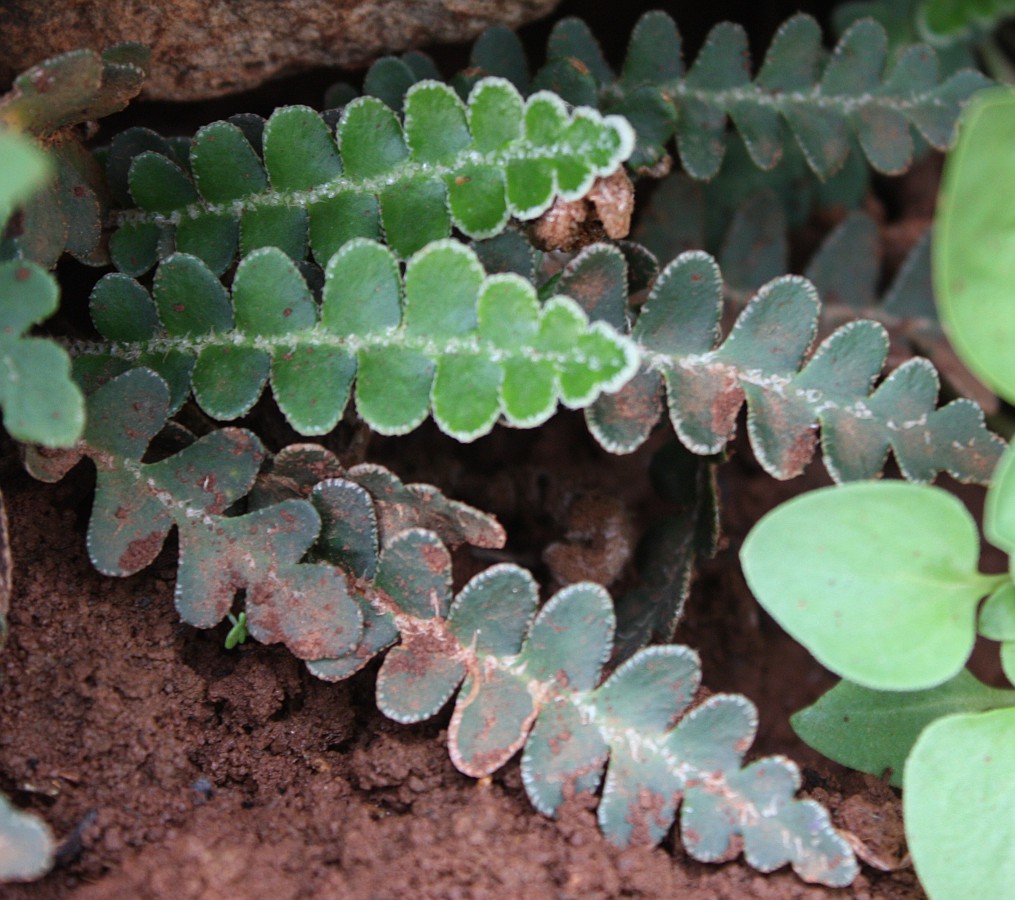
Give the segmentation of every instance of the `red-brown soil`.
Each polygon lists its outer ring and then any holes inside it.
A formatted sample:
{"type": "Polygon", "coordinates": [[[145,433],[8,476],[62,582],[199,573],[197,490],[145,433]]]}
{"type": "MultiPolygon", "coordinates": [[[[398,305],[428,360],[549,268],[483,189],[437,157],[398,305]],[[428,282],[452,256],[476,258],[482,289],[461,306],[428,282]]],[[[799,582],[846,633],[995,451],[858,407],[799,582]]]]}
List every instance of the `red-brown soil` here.
{"type": "MultiPolygon", "coordinates": [[[[0,655],[0,789],[47,820],[60,843],[57,866],[39,883],[2,887],[0,895],[21,900],[119,898],[422,898],[747,898],[921,898],[912,868],[886,874],[866,865],[851,888],[839,891],[805,885],[787,870],[763,876],[738,861],[715,867],[691,861],[672,837],[656,850],[616,850],[597,830],[592,798],[575,798],[555,822],[540,815],[527,803],[516,761],[483,784],[457,773],[445,749],[446,711],[429,724],[401,727],[378,713],[372,696],[376,666],[337,686],[317,681],[284,649],[251,644],[227,652],[222,628],[205,633],[181,624],[172,605],[176,550],[171,544],[148,571],[124,580],[106,579],[92,570],[83,546],[93,478],[85,464],[56,487],[37,484],[21,474],[4,480],[15,565],[9,643],[0,655]]],[[[717,558],[701,564],[677,639],[698,649],[709,689],[744,693],[759,706],[760,732],[751,754],[784,753],[802,765],[806,792],[830,807],[835,824],[854,833],[873,856],[891,864],[904,856],[899,799],[883,782],[829,764],[795,738],[787,719],[835,681],[761,612],[739,574],[737,551],[750,526],[769,508],[799,492],[828,482],[818,462],[791,483],[774,482],[757,465],[740,439],[719,471],[724,535],[717,558]]],[[[575,526],[576,510],[614,522],[619,507],[627,518],[618,533],[639,537],[658,510],[647,483],[648,448],[629,458],[611,458],[594,446],[578,416],[562,414],[536,433],[497,432],[463,451],[428,427],[405,439],[371,442],[369,459],[391,466],[402,479],[432,481],[452,496],[498,514],[509,530],[508,558],[535,569],[545,585],[551,577],[542,553],[575,526]]],[[[938,172],[931,163],[906,180],[884,234],[889,263],[900,259],[929,215],[938,172]]],[[[457,553],[459,582],[491,560],[457,553]]],[[[788,12],[781,5],[749,5],[776,23],[788,12]]],[[[165,109],[153,106],[153,121],[135,120],[162,128],[165,109]]],[[[624,37],[631,26],[596,31],[624,37]]],[[[707,22],[689,25],[699,41],[707,22]]],[[[730,18],[729,2],[710,12],[730,18]]],[[[241,100],[213,116],[245,108],[241,100]]],[[[279,104],[307,98],[274,97],[279,104]]]]}
{"type": "MultiPolygon", "coordinates": [[[[578,798],[553,822],[527,804],[516,761],[484,785],[456,772],[444,747],[447,713],[430,724],[405,728],[383,718],[372,701],[374,669],[336,685],[316,681],[283,648],[249,645],[226,652],[220,631],[201,632],[180,624],[172,605],[175,559],[169,547],[149,571],[121,581],[98,576],[85,557],[83,532],[90,501],[90,475],[83,465],[58,486],[42,486],[20,476],[6,485],[15,562],[10,641],[0,660],[0,788],[47,819],[61,844],[59,865],[34,885],[6,887],[10,898],[207,898],[570,897],[813,898],[827,896],[896,898],[921,896],[911,868],[887,876],[867,867],[848,892],[803,885],[789,870],[762,876],[739,861],[718,867],[694,863],[671,839],[655,850],[616,850],[596,830],[592,798],[578,798]]],[[[770,480],[742,448],[721,470],[725,535],[719,555],[703,566],[677,639],[700,649],[709,688],[743,692],[760,706],[761,731],[752,754],[785,753],[802,763],[808,793],[830,806],[836,821],[888,861],[902,857],[900,809],[895,793],[880,782],[830,766],[794,738],[786,718],[832,683],[830,677],[761,613],[739,575],[735,551],[761,512],[801,489],[826,480],[819,465],[788,485],[770,480]]],[[[535,477],[579,485],[598,456],[578,418],[564,416],[537,440],[491,436],[487,463],[514,440],[519,462],[485,483],[510,506],[509,486],[535,477]]],[[[441,458],[440,437],[425,434],[401,441],[407,477],[470,484],[457,460],[441,458]]],[[[601,455],[603,484],[636,509],[632,496],[647,491],[631,474],[646,462],[638,456],[619,461],[601,455]]],[[[566,528],[545,510],[534,510],[547,533],[566,528]]],[[[399,441],[378,447],[385,457],[399,441]]]]}

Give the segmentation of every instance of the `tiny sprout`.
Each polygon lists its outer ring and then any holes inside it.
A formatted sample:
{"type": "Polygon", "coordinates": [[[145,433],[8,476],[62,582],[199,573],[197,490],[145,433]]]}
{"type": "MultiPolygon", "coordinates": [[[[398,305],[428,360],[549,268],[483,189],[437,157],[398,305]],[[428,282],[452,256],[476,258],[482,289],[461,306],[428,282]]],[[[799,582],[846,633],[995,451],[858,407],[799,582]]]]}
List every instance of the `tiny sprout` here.
{"type": "Polygon", "coordinates": [[[244,644],[248,637],[247,626],[247,617],[245,612],[240,612],[238,617],[230,613],[227,618],[233,624],[225,639],[224,645],[227,650],[233,649],[239,644],[244,644]]]}

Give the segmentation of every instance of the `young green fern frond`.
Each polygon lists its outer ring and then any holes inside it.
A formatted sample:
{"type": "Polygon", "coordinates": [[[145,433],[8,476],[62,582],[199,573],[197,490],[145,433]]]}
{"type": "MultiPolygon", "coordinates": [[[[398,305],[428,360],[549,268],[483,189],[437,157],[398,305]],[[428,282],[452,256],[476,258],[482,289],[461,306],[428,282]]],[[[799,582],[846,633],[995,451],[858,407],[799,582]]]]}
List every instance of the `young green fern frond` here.
{"type": "MultiPolygon", "coordinates": [[[[820,426],[825,465],[838,481],[876,477],[891,449],[907,478],[928,482],[942,469],[963,480],[986,482],[1004,444],[986,430],[979,406],[961,399],[935,410],[939,382],[932,364],[916,358],[895,371],[872,393],[888,352],[884,327],[869,320],[849,322],[830,335],[804,365],[805,356],[816,333],[820,304],[812,284],[794,275],[773,279],[748,302],[727,340],[718,343],[724,284],[714,259],[700,251],[683,254],[660,274],[627,337],[629,272],[645,284],[651,276],[629,266],[622,250],[605,245],[590,246],[566,267],[554,287],[575,297],[554,296],[540,306],[533,285],[515,274],[485,275],[475,252],[453,241],[438,241],[413,256],[402,279],[394,254],[378,243],[356,238],[328,263],[320,309],[294,263],[278,248],[256,250],[239,265],[230,294],[199,259],[177,253],[159,267],[152,294],[121,273],[104,277],[92,294],[93,320],[112,345],[75,345],[77,377],[88,384],[137,365],[151,366],[170,382],[174,411],[192,391],[200,406],[212,417],[231,420],[252,408],[269,379],[276,400],[293,427],[305,434],[324,434],[337,424],[354,390],[358,414],[378,433],[406,434],[431,414],[444,432],[466,442],[489,432],[501,418],[518,427],[531,427],[551,417],[558,402],[584,409],[595,438],[610,452],[631,452],[645,440],[661,415],[664,385],[672,424],[684,445],[697,454],[717,454],[732,436],[739,408],[747,401],[750,438],[763,466],[777,478],[795,477],[812,458],[820,426]]],[[[635,266],[648,266],[637,249],[625,247],[635,266]]]]}
{"type": "Polygon", "coordinates": [[[192,383],[196,401],[213,418],[232,419],[251,409],[269,378],[275,398],[291,425],[303,434],[323,434],[334,428],[345,409],[354,381],[357,411],[376,432],[401,435],[417,427],[430,413],[444,432],[466,442],[490,431],[500,417],[519,427],[531,427],[551,417],[559,400],[574,409],[588,405],[603,391],[615,390],[632,375],[639,361],[630,341],[602,322],[591,323],[576,302],[559,295],[540,305],[533,285],[513,274],[486,276],[473,250],[451,240],[433,242],[409,260],[403,280],[395,254],[375,241],[354,238],[329,261],[319,308],[295,264],[278,248],[256,249],[238,265],[230,295],[202,261],[177,253],[161,263],[151,293],[120,273],[104,277],[92,294],[92,314],[99,331],[115,344],[78,365],[124,369],[131,364],[147,365],[162,373],[173,386],[174,406],[186,397],[192,383]]]}
{"type": "MultiPolygon", "coordinates": [[[[888,39],[882,26],[871,20],[858,21],[845,33],[829,58],[821,46],[821,29],[815,20],[803,14],[788,19],[777,32],[759,72],[752,80],[746,31],[738,25],[723,22],[713,29],[693,64],[685,70],[680,33],[666,12],[647,12],[635,27],[619,78],[608,65],[593,35],[580,19],[558,21],[549,40],[546,66],[531,80],[534,88],[551,88],[573,103],[592,105],[627,117],[639,135],[630,165],[650,168],[665,159],[667,142],[675,135],[683,168],[695,178],[708,179],[718,172],[725,152],[727,120],[732,120],[756,165],[766,170],[778,165],[789,133],[798,142],[814,172],[827,179],[841,167],[856,141],[876,170],[895,175],[907,169],[913,155],[912,125],[933,146],[943,150],[952,143],[954,126],[962,106],[988,80],[974,71],[960,71],[941,83],[934,51],[922,44],[910,45],[888,69],[888,39]]],[[[500,33],[497,39],[479,43],[471,61],[481,71],[518,78],[516,56],[509,39],[500,33]]]]}
{"type": "Polygon", "coordinates": [[[597,177],[610,174],[629,157],[635,137],[626,120],[587,109],[569,110],[560,98],[544,90],[525,100],[507,80],[491,77],[476,84],[464,103],[450,87],[430,79],[413,85],[404,98],[404,124],[388,106],[373,97],[358,98],[345,107],[334,134],[321,116],[307,107],[282,107],[269,118],[255,147],[237,124],[217,122],[199,129],[185,157],[138,133],[110,154],[110,179],[122,197],[125,184],[138,210],[126,213],[110,244],[114,262],[121,271],[134,275],[146,272],[169,247],[201,257],[218,274],[230,264],[238,246],[242,256],[262,246],[279,246],[298,260],[310,249],[322,267],[348,239],[381,237],[403,258],[450,233],[453,226],[472,238],[487,238],[502,230],[510,218],[531,219],[541,215],[558,197],[571,201],[585,195],[597,177]]]}

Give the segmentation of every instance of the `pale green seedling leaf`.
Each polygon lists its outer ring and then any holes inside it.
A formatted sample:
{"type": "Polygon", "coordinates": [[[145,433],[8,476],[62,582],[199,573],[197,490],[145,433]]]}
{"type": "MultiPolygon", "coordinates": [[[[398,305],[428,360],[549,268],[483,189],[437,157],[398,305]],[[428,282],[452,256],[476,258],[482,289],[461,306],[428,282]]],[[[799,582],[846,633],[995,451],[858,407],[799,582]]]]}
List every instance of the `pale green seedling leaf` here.
{"type": "Polygon", "coordinates": [[[0,133],[0,156],[5,161],[0,174],[0,223],[5,223],[16,205],[26,200],[41,187],[52,173],[52,163],[33,140],[27,137],[9,131],[0,133]]]}
{"type": "Polygon", "coordinates": [[[929,726],[919,737],[905,766],[903,804],[907,841],[918,876],[931,897],[949,900],[970,897],[1007,897],[1015,880],[1015,769],[1015,709],[1009,708],[980,713],[967,713],[943,717],[929,726]]]}
{"type": "Polygon", "coordinates": [[[934,287],[943,324],[955,347],[974,374],[1009,401],[1015,400],[1015,368],[1012,364],[1012,349],[1015,345],[1015,305],[1012,301],[1015,278],[1015,205],[1011,201],[1011,192],[1002,188],[1015,182],[1015,92],[1003,90],[983,95],[968,111],[962,119],[958,142],[945,167],[933,240],[934,287]]]}
{"type": "Polygon", "coordinates": [[[991,640],[1007,642],[1015,641],[1015,584],[1007,580],[991,594],[979,609],[978,630],[981,635],[991,640]]]}
{"type": "Polygon", "coordinates": [[[865,687],[886,690],[928,689],[958,674],[974,645],[976,605],[998,580],[978,573],[979,540],[974,520],[955,497],[940,489],[894,482],[853,484],[810,492],[771,511],[753,529],[740,552],[747,581],[764,608],[828,669],[865,687]]]}
{"type": "Polygon", "coordinates": [[[992,481],[986,497],[984,513],[984,531],[987,538],[991,543],[1011,555],[1015,555],[1015,451],[1009,448],[1002,457],[994,472],[992,481]]]}
{"type": "Polygon", "coordinates": [[[56,847],[52,833],[42,819],[32,813],[19,810],[4,796],[0,794],[0,882],[13,882],[32,881],[44,875],[53,865],[56,847]]]}
{"type": "Polygon", "coordinates": [[[933,688],[915,691],[884,691],[868,689],[844,680],[822,696],[817,702],[793,715],[790,722],[798,736],[824,755],[846,766],[880,777],[890,775],[890,783],[902,787],[904,764],[920,734],[927,725],[944,716],[962,712],[982,711],[1015,704],[1015,691],[992,688],[980,682],[964,669],[955,677],[933,688]]]}
{"type": "Polygon", "coordinates": [[[3,425],[14,439],[52,447],[69,446],[80,436],[84,422],[84,404],[81,392],[71,378],[71,362],[66,352],[51,341],[23,336],[31,326],[44,320],[56,310],[58,303],[58,289],[55,279],[33,262],[11,260],[0,264],[0,406],[3,410],[3,425]]]}

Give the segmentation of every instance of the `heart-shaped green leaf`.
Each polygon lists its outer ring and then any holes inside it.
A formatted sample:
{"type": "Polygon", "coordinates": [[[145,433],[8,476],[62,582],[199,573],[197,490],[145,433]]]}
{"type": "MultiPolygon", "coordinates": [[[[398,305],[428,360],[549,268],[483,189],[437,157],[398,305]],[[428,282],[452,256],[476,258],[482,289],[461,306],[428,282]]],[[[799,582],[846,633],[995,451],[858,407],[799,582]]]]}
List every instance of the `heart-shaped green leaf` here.
{"type": "Polygon", "coordinates": [[[861,483],[810,492],[778,507],[755,525],[740,554],[748,583],[766,610],[833,672],[866,687],[885,690],[927,689],[956,675],[964,665],[974,642],[976,605],[998,580],[978,573],[979,540],[974,520],[955,497],[940,489],[901,483],[861,483]]]}

